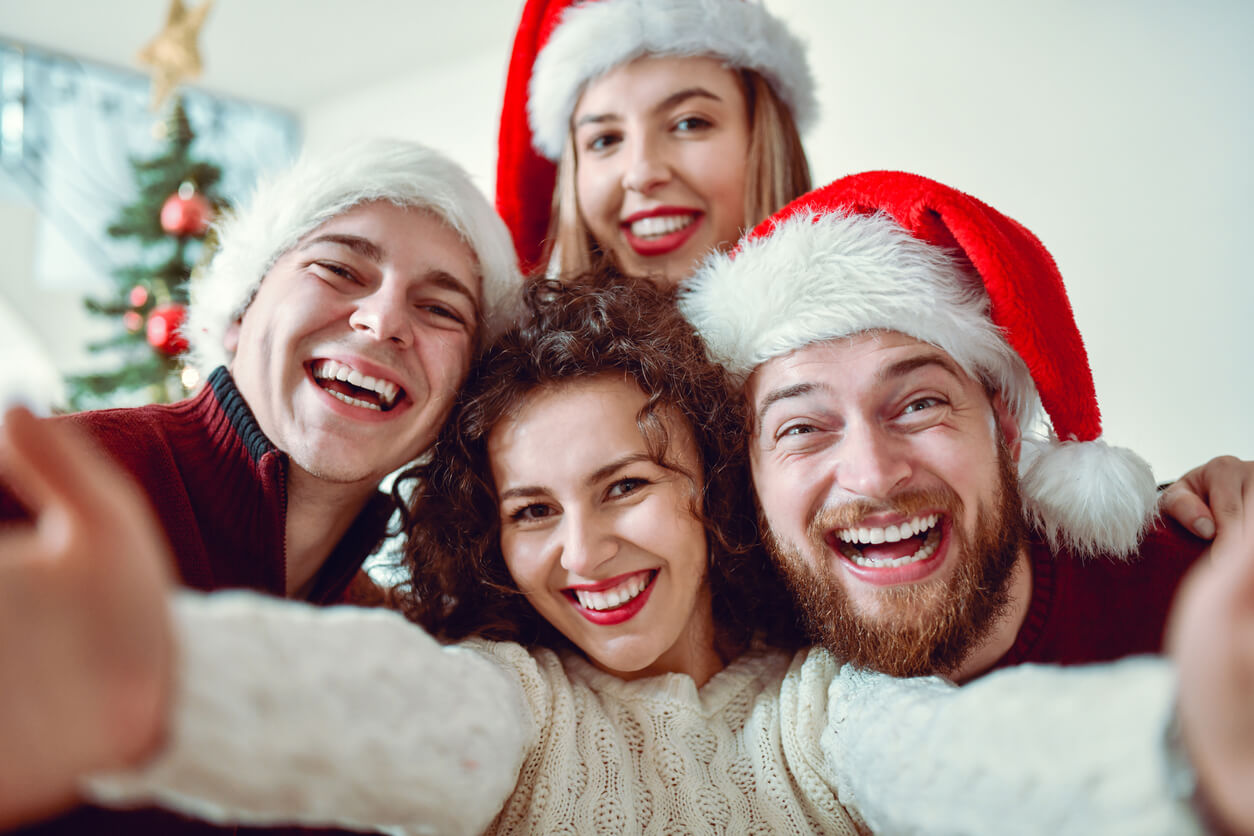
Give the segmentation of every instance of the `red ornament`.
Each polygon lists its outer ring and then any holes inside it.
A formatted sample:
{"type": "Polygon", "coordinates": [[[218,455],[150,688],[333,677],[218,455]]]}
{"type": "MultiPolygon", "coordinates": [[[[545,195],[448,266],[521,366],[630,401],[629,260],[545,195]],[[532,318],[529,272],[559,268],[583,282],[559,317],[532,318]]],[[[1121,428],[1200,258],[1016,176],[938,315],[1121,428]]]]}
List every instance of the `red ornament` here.
{"type": "Polygon", "coordinates": [[[206,198],[189,183],[184,183],[175,194],[170,195],[163,204],[160,215],[160,222],[163,230],[169,234],[181,237],[193,236],[198,237],[204,234],[213,217],[213,207],[206,198]]]}
{"type": "Polygon", "coordinates": [[[148,316],[146,334],[147,340],[153,348],[169,356],[175,356],[187,350],[189,344],[179,331],[186,317],[186,310],[182,305],[170,303],[155,307],[148,316]]]}
{"type": "Polygon", "coordinates": [[[129,332],[137,333],[144,328],[144,320],[140,313],[134,310],[125,312],[122,316],[123,323],[129,332]]]}
{"type": "Polygon", "coordinates": [[[139,308],[147,303],[149,296],[149,291],[142,285],[136,285],[129,290],[128,298],[132,307],[139,308]]]}

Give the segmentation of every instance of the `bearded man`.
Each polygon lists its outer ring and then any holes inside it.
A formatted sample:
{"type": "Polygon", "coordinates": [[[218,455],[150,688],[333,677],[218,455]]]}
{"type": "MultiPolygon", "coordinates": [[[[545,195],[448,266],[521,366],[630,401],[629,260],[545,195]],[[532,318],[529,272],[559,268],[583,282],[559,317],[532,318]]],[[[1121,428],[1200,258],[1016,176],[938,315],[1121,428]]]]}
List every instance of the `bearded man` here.
{"type": "Polygon", "coordinates": [[[1130,451],[1105,445],[1088,361],[1056,264],[1032,232],[970,196],[917,175],[874,171],[845,178],[796,201],[756,229],[732,255],[713,258],[690,284],[680,304],[717,359],[743,384],[752,418],[748,444],[764,532],[816,639],[842,659],[899,676],[941,673],[960,683],[997,667],[1027,662],[1084,663],[1161,650],[1167,613],[1180,580],[1207,544],[1173,523],[1157,523],[1155,482],[1147,464],[1130,451]]]}

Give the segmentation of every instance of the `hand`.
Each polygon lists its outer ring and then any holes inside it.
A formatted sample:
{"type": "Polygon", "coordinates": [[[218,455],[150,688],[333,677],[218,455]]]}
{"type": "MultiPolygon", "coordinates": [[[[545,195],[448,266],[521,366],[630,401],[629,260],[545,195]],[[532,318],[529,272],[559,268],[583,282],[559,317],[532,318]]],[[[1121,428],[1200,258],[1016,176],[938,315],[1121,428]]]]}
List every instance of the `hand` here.
{"type": "Polygon", "coordinates": [[[1234,524],[1244,511],[1243,494],[1248,493],[1254,483],[1254,462],[1243,461],[1231,456],[1220,456],[1190,471],[1166,489],[1160,499],[1159,505],[1162,510],[1196,535],[1205,539],[1214,537],[1218,528],[1221,532],[1225,525],[1234,524]]]}
{"type": "Polygon", "coordinates": [[[4,678],[0,702],[0,829],[51,812],[74,801],[76,780],[83,774],[136,763],[159,746],[173,675],[173,637],[168,607],[169,573],[168,545],[144,498],[126,476],[70,424],[39,421],[24,409],[8,411],[0,428],[0,474],[18,491],[35,520],[0,528],[0,665],[4,678]]]}
{"type": "Polygon", "coordinates": [[[1232,505],[1223,509],[1221,526],[1208,558],[1191,571],[1174,603],[1169,641],[1180,675],[1178,714],[1184,742],[1198,774],[1200,792],[1210,813],[1226,828],[1236,833],[1254,833],[1254,481],[1247,479],[1232,505]]]}

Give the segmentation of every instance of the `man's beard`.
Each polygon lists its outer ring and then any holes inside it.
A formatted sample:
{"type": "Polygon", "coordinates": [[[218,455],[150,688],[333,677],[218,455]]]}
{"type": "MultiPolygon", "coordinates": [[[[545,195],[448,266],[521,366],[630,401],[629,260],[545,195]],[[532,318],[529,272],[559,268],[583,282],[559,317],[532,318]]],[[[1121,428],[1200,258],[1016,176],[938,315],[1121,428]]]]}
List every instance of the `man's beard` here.
{"type": "Polygon", "coordinates": [[[820,558],[817,570],[795,545],[778,540],[772,531],[766,539],[775,560],[788,583],[812,638],[842,660],[899,677],[952,673],[990,632],[994,624],[1008,609],[1013,567],[1020,554],[1026,535],[1016,472],[1004,444],[999,444],[999,486],[991,508],[980,503],[973,538],[959,530],[963,504],[951,488],[905,494],[886,503],[857,502],[819,512],[807,531],[809,551],[820,558]],[[869,512],[895,511],[909,517],[921,511],[939,509],[952,520],[948,559],[960,559],[945,583],[882,587],[877,593],[879,612],[873,616],[862,613],[827,567],[832,551],[824,536],[833,529],[856,526],[869,512]]]}

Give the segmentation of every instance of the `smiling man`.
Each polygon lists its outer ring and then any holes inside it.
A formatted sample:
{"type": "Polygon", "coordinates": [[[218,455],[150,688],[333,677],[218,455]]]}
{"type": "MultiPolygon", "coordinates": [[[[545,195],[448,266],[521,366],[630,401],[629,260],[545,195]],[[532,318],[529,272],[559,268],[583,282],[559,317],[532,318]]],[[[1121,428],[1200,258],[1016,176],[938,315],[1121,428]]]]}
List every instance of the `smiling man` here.
{"type": "Polygon", "coordinates": [[[732,256],[716,257],[693,281],[681,304],[712,352],[743,384],[753,418],[748,449],[768,540],[816,638],[843,659],[901,676],[941,673],[962,682],[996,667],[1026,662],[1081,663],[1161,650],[1167,613],[1180,579],[1207,544],[1172,524],[1154,525],[1155,485],[1149,466],[1133,454],[1100,441],[1100,419],[1088,364],[1060,276],[1049,253],[1027,229],[971,197],[914,174],[875,172],[844,178],[797,201],[758,228],[732,256]]]}
{"type": "MultiPolygon", "coordinates": [[[[158,513],[185,585],[197,589],[246,588],[322,604],[352,600],[362,561],[379,545],[396,504],[377,489],[383,477],[420,455],[434,439],[479,346],[511,320],[517,309],[520,283],[507,230],[461,168],[426,148],[407,142],[375,141],[350,147],[326,159],[307,159],[257,190],[250,203],[220,227],[220,249],[205,274],[193,280],[188,329],[194,363],[211,373],[203,390],[181,403],[83,413],[63,418],[81,426],[139,482],[158,513]]],[[[118,812],[84,808],[31,833],[113,832],[179,834],[218,831],[159,811],[118,812]]],[[[0,521],[24,514],[14,497],[0,494],[0,521]]]]}

